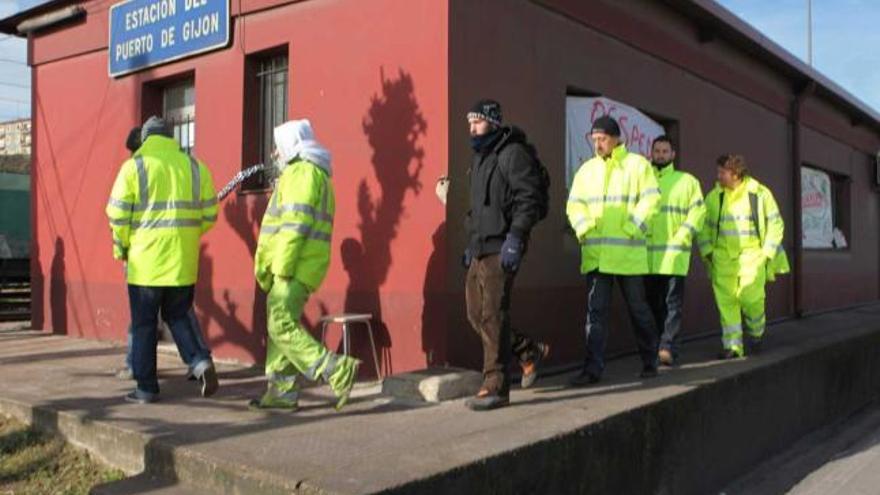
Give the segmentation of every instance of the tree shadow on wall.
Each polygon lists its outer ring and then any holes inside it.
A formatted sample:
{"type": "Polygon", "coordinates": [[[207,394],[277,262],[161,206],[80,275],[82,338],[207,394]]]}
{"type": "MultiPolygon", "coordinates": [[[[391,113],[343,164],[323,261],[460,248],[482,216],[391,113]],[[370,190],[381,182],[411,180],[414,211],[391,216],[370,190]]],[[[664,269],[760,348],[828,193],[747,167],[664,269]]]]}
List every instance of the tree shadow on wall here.
{"type": "MultiPolygon", "coordinates": [[[[424,150],[417,141],[426,134],[427,125],[415,97],[412,76],[400,69],[396,78],[387,79],[380,69],[382,93],[373,96],[362,126],[372,150],[371,164],[379,186],[378,194],[371,193],[366,179],[361,180],[358,190],[357,206],[360,219],[359,225],[360,239],[348,238],[343,241],[341,251],[344,267],[350,278],[346,294],[344,309],[346,313],[371,313],[374,317],[374,336],[385,374],[393,373],[390,357],[391,337],[383,320],[380,288],[384,285],[392,264],[391,247],[398,234],[399,223],[404,213],[404,198],[409,190],[418,195],[422,186],[419,177],[423,168],[424,150]]],[[[355,355],[368,356],[371,351],[368,337],[361,332],[352,333],[352,348],[355,355]]]]}

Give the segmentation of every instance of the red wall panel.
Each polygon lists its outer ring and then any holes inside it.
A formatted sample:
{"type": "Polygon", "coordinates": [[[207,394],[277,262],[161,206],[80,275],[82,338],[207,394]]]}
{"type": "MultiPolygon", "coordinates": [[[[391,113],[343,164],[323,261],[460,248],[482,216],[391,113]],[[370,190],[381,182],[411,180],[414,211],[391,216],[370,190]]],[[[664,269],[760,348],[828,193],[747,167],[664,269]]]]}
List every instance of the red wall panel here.
{"type": "MultiPolygon", "coordinates": [[[[128,131],[141,117],[142,84],[184,73],[194,73],[196,93],[196,155],[208,164],[218,188],[241,168],[244,56],[268,48],[287,44],[290,63],[289,117],[311,119],[319,139],[332,151],[337,202],[331,271],[325,284],[311,299],[304,318],[313,326],[321,313],[346,311],[371,312],[378,316],[377,335],[386,372],[424,367],[429,349],[423,349],[422,321],[425,317],[442,326],[445,317],[437,302],[446,289],[443,273],[435,269],[428,278],[427,269],[445,256],[436,232],[442,233],[446,211],[433,195],[434,179],[445,172],[447,157],[447,14],[444,2],[383,0],[371,2],[301,1],[236,19],[232,44],[226,49],[116,79],[108,79],[104,49],[35,66],[35,200],[36,275],[45,279],[34,308],[42,308],[43,325],[61,333],[122,340],[129,316],[121,265],[111,259],[111,241],[103,210],[117,169],[126,156],[123,142],[128,131]]],[[[258,225],[268,197],[264,194],[233,195],[222,204],[217,226],[204,237],[195,307],[216,355],[251,362],[262,360],[265,337],[265,302],[253,282],[252,259],[258,225]]],[[[50,42],[47,36],[36,41],[35,58],[47,58],[64,36],[91,40],[107,23],[90,12],[89,20],[50,42]]],[[[355,328],[355,354],[368,356],[367,337],[355,328]]],[[[338,341],[338,329],[330,337],[338,341]]]]}

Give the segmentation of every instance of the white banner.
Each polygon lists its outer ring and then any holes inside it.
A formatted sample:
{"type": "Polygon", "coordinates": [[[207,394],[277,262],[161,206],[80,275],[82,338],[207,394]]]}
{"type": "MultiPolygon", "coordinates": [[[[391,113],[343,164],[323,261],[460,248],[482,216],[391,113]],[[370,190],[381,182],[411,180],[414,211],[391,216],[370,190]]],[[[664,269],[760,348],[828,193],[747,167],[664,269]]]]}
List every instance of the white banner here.
{"type": "Polygon", "coordinates": [[[566,144],[566,183],[569,188],[576,172],[583,162],[595,156],[589,136],[593,121],[607,114],[617,121],[621,129],[623,139],[629,151],[643,155],[650,160],[651,145],[655,137],[665,134],[664,128],[659,124],[638,110],[625,104],[603,97],[569,97],[566,101],[566,125],[567,129],[566,144]]]}
{"type": "Polygon", "coordinates": [[[828,174],[812,168],[802,167],[801,171],[802,175],[802,210],[803,248],[833,248],[834,234],[832,203],[831,181],[828,174]]]}

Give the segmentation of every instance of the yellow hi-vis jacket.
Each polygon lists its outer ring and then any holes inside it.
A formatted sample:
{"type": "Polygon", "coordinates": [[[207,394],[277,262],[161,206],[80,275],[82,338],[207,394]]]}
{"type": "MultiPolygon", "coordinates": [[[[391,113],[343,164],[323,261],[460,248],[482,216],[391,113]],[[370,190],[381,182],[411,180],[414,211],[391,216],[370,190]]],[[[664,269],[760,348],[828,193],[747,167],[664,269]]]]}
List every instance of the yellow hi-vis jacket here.
{"type": "Polygon", "coordinates": [[[106,210],[112,231],[114,259],[127,260],[127,280],[129,284],[147,286],[185,286],[195,284],[198,272],[200,237],[213,226],[217,217],[217,202],[211,174],[205,165],[181,151],[176,141],[163,136],[154,135],[148,137],[132,158],[123,163],[114,183],[106,210]]]}
{"type": "Polygon", "coordinates": [[[281,173],[262,221],[255,259],[255,276],[262,289],[268,292],[271,288],[273,275],[294,279],[313,291],[317,289],[325,278],[330,263],[330,247],[335,201],[332,183],[328,174],[322,168],[308,161],[300,160],[291,163],[281,173]]]}
{"type": "Polygon", "coordinates": [[[766,270],[766,280],[773,281],[776,275],[789,272],[788,260],[782,245],[784,223],[775,200],[770,190],[752,177],[747,176],[737,188],[732,190],[716,185],[706,198],[707,213],[705,222],[699,236],[699,246],[702,257],[706,259],[712,274],[744,276],[753,274],[762,269],[766,270]]]}
{"type": "Polygon", "coordinates": [[[705,206],[699,181],[692,175],[675,169],[671,163],[661,169],[654,168],[661,192],[661,197],[657,214],[652,219],[648,245],[650,274],[686,276],[689,270],[692,243],[702,228],[705,215],[705,206]]]}
{"type": "Polygon", "coordinates": [[[586,273],[596,270],[604,274],[639,275],[648,273],[647,243],[646,238],[651,220],[656,211],[660,193],[651,164],[642,156],[630,152],[622,144],[614,149],[610,157],[606,159],[597,156],[585,162],[575,175],[567,203],[566,212],[570,223],[581,246],[581,272],[586,273]]]}

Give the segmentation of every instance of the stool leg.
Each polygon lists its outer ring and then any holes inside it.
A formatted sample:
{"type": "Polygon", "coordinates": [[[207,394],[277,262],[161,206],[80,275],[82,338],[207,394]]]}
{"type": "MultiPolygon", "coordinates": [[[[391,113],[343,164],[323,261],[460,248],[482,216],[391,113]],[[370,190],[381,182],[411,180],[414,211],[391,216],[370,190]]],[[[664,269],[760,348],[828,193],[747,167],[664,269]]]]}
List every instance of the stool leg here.
{"type": "Polygon", "coordinates": [[[328,324],[327,320],[326,321],[322,323],[321,342],[321,344],[326,346],[326,331],[328,324]]]}
{"type": "Polygon", "coordinates": [[[349,334],[348,323],[342,323],[343,341],[343,355],[350,355],[350,339],[349,334]]]}
{"type": "Polygon", "coordinates": [[[369,321],[365,321],[368,329],[368,334],[372,350],[374,362],[377,374],[377,378],[381,380],[383,377],[379,365],[376,348],[374,341],[371,325],[369,321]]]}

